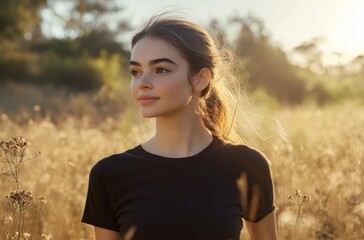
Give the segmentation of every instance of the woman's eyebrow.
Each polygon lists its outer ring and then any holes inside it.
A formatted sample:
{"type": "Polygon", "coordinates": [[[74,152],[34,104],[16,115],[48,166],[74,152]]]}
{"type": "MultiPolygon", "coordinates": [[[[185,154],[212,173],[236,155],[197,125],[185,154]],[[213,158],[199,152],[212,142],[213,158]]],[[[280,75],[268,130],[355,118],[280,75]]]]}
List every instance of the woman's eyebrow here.
{"type": "MultiPolygon", "coordinates": [[[[151,65],[155,65],[162,62],[166,62],[177,66],[177,64],[175,62],[168,58],[157,58],[159,59],[155,59],[150,61],[149,62],[150,67],[151,65]]],[[[135,61],[130,61],[129,64],[130,67],[132,65],[141,66],[141,64],[135,61]]]]}
{"type": "Polygon", "coordinates": [[[175,62],[168,58],[158,58],[160,59],[155,59],[150,61],[149,64],[150,65],[154,65],[162,62],[166,62],[174,65],[177,65],[175,62]]]}

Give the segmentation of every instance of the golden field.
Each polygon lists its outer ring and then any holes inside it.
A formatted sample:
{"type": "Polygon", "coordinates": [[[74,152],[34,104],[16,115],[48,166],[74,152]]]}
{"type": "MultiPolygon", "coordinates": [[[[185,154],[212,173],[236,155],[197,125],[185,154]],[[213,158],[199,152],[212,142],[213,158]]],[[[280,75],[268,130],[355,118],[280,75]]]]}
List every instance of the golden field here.
{"type": "MultiPolygon", "coordinates": [[[[294,107],[285,106],[268,109],[257,106],[254,111],[265,119],[258,127],[264,132],[272,134],[266,139],[252,140],[253,144],[261,149],[271,161],[276,190],[276,201],[279,239],[292,239],[296,225],[297,209],[295,203],[288,199],[289,195],[299,188],[303,194],[311,195],[312,201],[302,205],[298,231],[296,239],[364,239],[364,165],[364,105],[353,100],[334,105],[318,106],[314,104],[305,104],[294,107]],[[275,134],[277,123],[281,124],[280,134],[275,134]]],[[[100,159],[111,154],[123,151],[139,143],[148,134],[146,129],[140,130],[140,120],[136,111],[128,102],[119,102],[122,107],[118,108],[118,96],[106,97],[94,101],[90,96],[64,96],[43,101],[36,90],[27,89],[36,100],[37,105],[25,98],[22,107],[14,111],[0,109],[0,141],[5,141],[16,135],[29,139],[32,143],[27,152],[28,157],[41,150],[41,155],[24,163],[20,177],[20,188],[34,191],[37,196],[46,196],[47,203],[39,216],[30,211],[25,215],[24,231],[31,234],[29,239],[93,239],[93,228],[80,222],[87,189],[89,169],[100,159]],[[47,111],[48,107],[57,108],[56,112],[47,111]]],[[[14,230],[15,220],[11,223],[8,218],[12,214],[0,205],[0,239],[6,239],[4,234],[14,230]]],[[[0,177],[0,191],[1,201],[5,201],[4,195],[15,189],[15,183],[3,173],[0,177]]],[[[5,173],[7,168],[6,164],[0,164],[0,172],[5,173]]],[[[14,96],[7,96],[9,103],[16,101],[14,96]]],[[[241,238],[247,239],[244,230],[241,238]]],[[[6,101],[2,91],[1,101],[6,101]]]]}

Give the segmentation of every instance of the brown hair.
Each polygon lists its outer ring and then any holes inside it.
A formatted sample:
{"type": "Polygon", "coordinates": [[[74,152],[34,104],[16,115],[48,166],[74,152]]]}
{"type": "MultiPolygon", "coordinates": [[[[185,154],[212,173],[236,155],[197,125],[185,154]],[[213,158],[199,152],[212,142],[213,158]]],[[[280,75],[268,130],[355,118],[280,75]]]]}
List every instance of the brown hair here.
{"type": "Polygon", "coordinates": [[[199,106],[199,113],[203,120],[205,127],[210,130],[212,134],[222,139],[232,142],[237,142],[237,132],[232,131],[233,122],[237,105],[237,100],[233,93],[234,90],[239,90],[236,81],[227,81],[228,77],[233,75],[230,68],[222,72],[221,66],[231,66],[233,62],[225,61],[232,55],[224,54],[228,51],[222,51],[208,32],[197,24],[178,18],[168,18],[158,15],[151,18],[143,29],[134,35],[131,44],[133,48],[138,41],[147,36],[158,38],[164,40],[178,49],[182,55],[189,64],[189,76],[190,82],[193,75],[197,73],[203,68],[208,68],[211,72],[212,78],[209,85],[202,91],[199,106]],[[231,103],[235,106],[229,107],[231,103]]]}

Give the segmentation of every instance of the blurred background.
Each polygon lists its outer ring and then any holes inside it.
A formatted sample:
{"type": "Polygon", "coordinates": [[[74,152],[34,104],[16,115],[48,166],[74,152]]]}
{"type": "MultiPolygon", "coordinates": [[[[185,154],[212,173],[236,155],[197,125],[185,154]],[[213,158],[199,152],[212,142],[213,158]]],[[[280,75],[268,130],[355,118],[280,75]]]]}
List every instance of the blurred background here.
{"type": "MultiPolygon", "coordinates": [[[[24,136],[33,142],[32,150],[40,150],[44,153],[23,168],[23,187],[43,194],[49,200],[35,232],[33,217],[29,214],[26,227],[35,239],[47,239],[41,233],[56,239],[92,239],[92,229],[80,223],[87,186],[88,173],[93,164],[103,157],[138,144],[149,132],[145,129],[140,130],[141,119],[129,94],[130,74],[127,67],[130,53],[130,37],[155,12],[177,9],[185,17],[201,25],[235,53],[237,59],[235,70],[253,104],[246,110],[251,114],[256,128],[267,137],[251,138],[252,144],[263,150],[272,161],[276,184],[279,234],[282,239],[292,239],[296,210],[287,198],[294,189],[299,188],[310,194],[314,201],[307,209],[302,220],[300,235],[302,239],[363,239],[364,209],[363,178],[364,106],[364,2],[360,0],[323,0],[319,1],[259,0],[192,1],[162,0],[0,0],[0,141],[16,135],[24,136]]],[[[0,175],[0,194],[13,190],[13,183],[4,175],[0,175]]],[[[0,224],[0,234],[11,228],[0,224]]],[[[8,216],[6,211],[0,211],[0,218],[8,216]]]]}
{"type": "MultiPolygon", "coordinates": [[[[358,0],[340,1],[321,1],[313,2],[278,0],[274,1],[209,1],[175,3],[168,1],[125,1],[109,0],[105,1],[87,0],[72,1],[46,0],[27,0],[19,1],[3,0],[0,4],[0,66],[1,102],[0,109],[8,114],[18,113],[19,108],[28,108],[35,104],[41,105],[41,115],[48,114],[61,108],[52,100],[44,101],[47,93],[67,100],[68,93],[96,93],[103,89],[119,92],[128,85],[129,75],[127,68],[130,51],[130,37],[152,14],[162,10],[179,9],[190,19],[202,25],[232,49],[242,63],[237,69],[237,73],[252,95],[275,104],[297,105],[309,101],[319,104],[325,104],[355,98],[363,99],[364,34],[363,21],[364,3],[358,0]],[[24,93],[10,94],[18,100],[10,99],[5,95],[10,91],[20,91],[21,87],[28,88],[24,93]],[[43,93],[38,96],[29,96],[32,90],[43,93]]],[[[119,111],[123,111],[126,98],[122,98],[113,106],[119,111]]],[[[62,111],[69,108],[62,104],[62,111]]]]}

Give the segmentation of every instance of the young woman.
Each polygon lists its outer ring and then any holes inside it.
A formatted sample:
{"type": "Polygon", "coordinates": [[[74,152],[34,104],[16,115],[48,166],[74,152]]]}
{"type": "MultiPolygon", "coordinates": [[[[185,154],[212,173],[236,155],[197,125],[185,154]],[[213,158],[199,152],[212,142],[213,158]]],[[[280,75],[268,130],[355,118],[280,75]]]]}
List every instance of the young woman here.
{"type": "Polygon", "coordinates": [[[234,128],[229,120],[237,110],[227,108],[232,88],[228,88],[224,82],[228,72],[221,72],[219,67],[225,65],[224,60],[211,36],[202,28],[195,24],[181,19],[162,17],[156,17],[151,19],[145,27],[133,37],[130,64],[132,95],[140,107],[141,115],[146,118],[154,118],[156,127],[154,136],[147,141],[122,153],[110,156],[98,162],[91,170],[86,205],[82,221],[95,226],[96,240],[112,240],[123,239],[144,240],[153,239],[216,240],[239,239],[244,219],[251,239],[276,239],[274,191],[269,162],[264,156],[257,151],[235,141],[234,128]]]}

